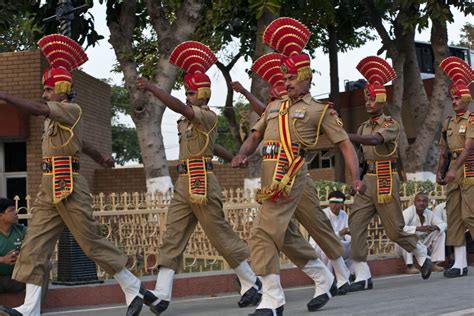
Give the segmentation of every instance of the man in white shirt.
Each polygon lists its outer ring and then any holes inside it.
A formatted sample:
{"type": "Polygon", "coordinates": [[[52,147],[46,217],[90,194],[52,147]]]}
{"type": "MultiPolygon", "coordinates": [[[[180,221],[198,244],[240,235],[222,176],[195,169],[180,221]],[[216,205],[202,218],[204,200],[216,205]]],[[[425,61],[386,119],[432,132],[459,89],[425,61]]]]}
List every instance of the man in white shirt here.
{"type": "MultiPolygon", "coordinates": [[[[351,238],[348,226],[348,214],[343,210],[345,199],[345,195],[340,191],[333,191],[328,195],[329,207],[322,209],[330,221],[336,235],[339,237],[344,248],[343,258],[352,275],[354,272],[350,255],[350,246],[351,238]]],[[[321,259],[331,271],[332,270],[332,266],[326,255],[315,241],[311,237],[310,242],[313,246],[321,259]]]]}
{"type": "MultiPolygon", "coordinates": [[[[427,194],[423,192],[419,192],[415,196],[414,204],[403,211],[403,213],[405,224],[404,231],[411,234],[415,233],[419,239],[428,249],[429,253],[431,253],[431,259],[433,263],[432,270],[434,272],[440,272],[445,270],[436,263],[443,262],[445,259],[445,233],[447,226],[446,222],[444,221],[433,212],[428,209],[428,198],[427,194]]],[[[404,258],[407,265],[407,273],[414,274],[419,272],[413,265],[413,254],[408,252],[398,246],[397,248],[404,258]]]]}
{"type": "Polygon", "coordinates": [[[447,223],[446,205],[446,202],[442,202],[434,207],[433,209],[433,213],[439,217],[443,222],[447,223]]]}

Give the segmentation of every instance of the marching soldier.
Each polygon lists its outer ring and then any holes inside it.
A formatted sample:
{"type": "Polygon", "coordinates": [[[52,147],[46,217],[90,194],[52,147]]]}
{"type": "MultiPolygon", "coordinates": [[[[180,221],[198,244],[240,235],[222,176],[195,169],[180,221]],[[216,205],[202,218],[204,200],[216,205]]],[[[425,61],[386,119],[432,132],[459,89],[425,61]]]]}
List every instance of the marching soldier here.
{"type": "MultiPolygon", "coordinates": [[[[349,286],[349,280],[350,272],[346,265],[342,256],[344,250],[339,238],[335,234],[330,221],[321,208],[312,178],[305,173],[306,181],[306,185],[300,201],[295,211],[295,216],[298,221],[307,223],[309,233],[313,239],[317,241],[323,251],[331,262],[336,276],[338,290],[336,294],[343,295],[347,293],[349,286]]],[[[284,76],[280,68],[282,55],[277,53],[269,53],[262,56],[255,61],[251,68],[252,72],[258,75],[270,85],[269,90],[269,103],[278,99],[281,100],[287,96],[284,83],[284,76]]],[[[255,111],[259,116],[263,114],[265,107],[255,96],[241,86],[239,82],[233,82],[233,89],[243,94],[248,100],[255,111]]],[[[262,149],[262,156],[266,155],[267,150],[272,148],[267,146],[262,149]]],[[[289,226],[293,225],[292,221],[289,226]]]]}
{"type": "MultiPolygon", "coordinates": [[[[280,281],[279,252],[283,251],[292,261],[316,282],[314,298],[308,303],[308,311],[314,311],[324,306],[332,295],[330,291],[334,278],[324,264],[319,260],[313,247],[297,232],[296,225],[291,222],[307,184],[305,158],[306,150],[316,147],[320,132],[324,131],[343,153],[354,180],[353,186],[356,191],[364,192],[364,185],[358,178],[357,160],[355,150],[342,126],[342,122],[335,111],[329,109],[329,107],[314,100],[309,93],[312,76],[309,56],[302,51],[312,33],[299,21],[289,18],[280,18],[273,21],[264,32],[264,42],[282,54],[280,64],[284,77],[288,98],[278,99],[268,104],[264,113],[253,129],[252,133],[242,146],[232,162],[234,167],[245,164],[248,155],[252,154],[262,139],[264,140],[262,170],[262,189],[258,196],[262,202],[262,206],[257,216],[250,241],[252,265],[257,274],[262,275],[263,293],[262,300],[253,315],[283,315],[285,299],[280,281]]],[[[309,222],[300,221],[310,232],[309,222]]],[[[310,216],[315,214],[313,209],[310,216]]]]}
{"type": "Polygon", "coordinates": [[[366,173],[362,179],[367,187],[367,194],[355,194],[354,202],[349,217],[349,226],[352,240],[351,253],[356,276],[355,282],[350,285],[350,291],[357,291],[372,288],[371,272],[367,263],[368,246],[367,241],[368,225],[376,214],[380,217],[388,237],[409,252],[413,252],[422,268],[422,279],[427,279],[431,273],[431,261],[427,254],[426,246],[418,242],[415,234],[408,234],[403,231],[404,223],[399,196],[399,180],[397,172],[397,148],[399,133],[399,124],[390,117],[383,114],[383,109],[386,102],[386,91],[383,85],[396,78],[396,74],[392,67],[384,60],[378,57],[372,56],[365,58],[358,64],[357,68],[368,81],[364,91],[367,111],[371,117],[359,127],[357,134],[349,134],[351,141],[361,144],[366,165],[366,173]]]}
{"type": "Polygon", "coordinates": [[[112,164],[91,147],[83,147],[82,135],[83,129],[82,111],[80,106],[72,102],[71,91],[73,82],[71,72],[87,60],[87,55],[77,43],[62,35],[54,34],[43,37],[38,43],[43,53],[49,61],[51,68],[46,69],[43,75],[43,102],[30,101],[0,92],[0,98],[32,115],[46,117],[42,145],[43,161],[42,166],[43,174],[40,188],[32,210],[33,216],[29,223],[27,233],[12,275],[15,280],[26,283],[26,292],[24,304],[15,308],[0,307],[0,315],[15,315],[35,316],[40,315],[41,287],[50,257],[54,249],[56,242],[66,225],[85,253],[109,274],[114,276],[124,292],[128,307],[126,316],[139,315],[143,304],[143,291],[140,290],[141,282],[125,268],[128,258],[103,237],[99,235],[98,225],[92,215],[90,192],[86,181],[79,172],[81,152],[86,153],[102,164],[107,165],[112,164]]]}
{"type": "Polygon", "coordinates": [[[446,203],[447,221],[447,245],[454,246],[454,253],[455,261],[452,267],[444,271],[444,276],[450,278],[464,276],[468,274],[465,234],[466,227],[474,237],[474,208],[473,204],[474,186],[474,113],[467,111],[472,98],[468,85],[474,80],[474,72],[468,64],[458,57],[449,57],[440,62],[440,67],[452,81],[450,89],[453,108],[455,116],[449,117],[444,121],[440,140],[438,169],[436,179],[439,184],[447,184],[446,191],[447,199],[446,203]]]}
{"type": "Polygon", "coordinates": [[[225,259],[237,275],[241,284],[241,298],[237,305],[244,307],[257,304],[260,299],[261,283],[248,264],[249,248],[238,236],[224,217],[220,186],[213,172],[212,159],[217,131],[216,127],[218,122],[217,116],[207,105],[211,95],[210,78],[204,73],[218,60],[208,47],[198,42],[188,41],[177,46],[170,55],[170,62],[185,71],[186,105],[145,79],[139,78],[137,82],[139,88],[149,91],[162,101],[168,108],[183,115],[178,121],[178,131],[180,148],[178,170],[179,176],[168,212],[166,227],[158,258],[159,270],[155,289],[145,293],[145,304],[149,305],[152,312],[158,315],[167,309],[171,300],[173,277],[178,268],[189,239],[199,221],[212,244],[225,259]]]}

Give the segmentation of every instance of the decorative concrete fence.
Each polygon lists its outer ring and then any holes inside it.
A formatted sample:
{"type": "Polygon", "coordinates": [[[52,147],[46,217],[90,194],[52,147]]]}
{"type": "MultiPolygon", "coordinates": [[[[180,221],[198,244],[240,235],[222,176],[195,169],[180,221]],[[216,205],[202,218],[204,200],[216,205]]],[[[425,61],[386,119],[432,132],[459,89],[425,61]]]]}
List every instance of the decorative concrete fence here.
{"type": "MultiPolygon", "coordinates": [[[[100,225],[101,233],[133,259],[132,269],[138,276],[156,274],[158,268],[156,261],[157,256],[164,232],[168,208],[172,194],[122,193],[106,195],[100,194],[93,197],[93,213],[100,225]]],[[[261,205],[255,201],[254,192],[238,190],[223,190],[224,213],[231,226],[243,240],[248,241],[250,237],[253,221],[261,205]]],[[[182,270],[188,272],[200,272],[229,269],[228,265],[210,243],[199,223],[190,239],[182,260],[182,270]]],[[[375,256],[394,256],[393,242],[389,241],[378,217],[376,217],[369,226],[368,242],[370,255],[375,256]]],[[[15,198],[21,219],[31,219],[32,198],[28,195],[23,202],[17,197],[15,198]],[[22,203],[27,205],[20,207],[22,203]]],[[[430,199],[433,206],[445,200],[444,190],[440,187],[436,187],[434,191],[429,193],[430,199]]],[[[408,195],[406,185],[401,186],[401,197],[402,207],[406,208],[412,203],[414,196],[408,195]]],[[[334,188],[327,187],[323,189],[317,189],[323,209],[328,205],[327,197],[334,188]]],[[[99,268],[98,274],[100,278],[109,278],[103,271],[99,268]]],[[[350,198],[346,203],[346,208],[349,213],[352,202],[350,198]]],[[[309,238],[305,229],[301,225],[301,232],[305,237],[309,238]]],[[[288,259],[282,254],[281,263],[289,263],[288,259]]],[[[52,274],[52,280],[56,278],[56,272],[53,267],[52,274]]],[[[52,259],[54,263],[57,257],[55,252],[52,259]]]]}

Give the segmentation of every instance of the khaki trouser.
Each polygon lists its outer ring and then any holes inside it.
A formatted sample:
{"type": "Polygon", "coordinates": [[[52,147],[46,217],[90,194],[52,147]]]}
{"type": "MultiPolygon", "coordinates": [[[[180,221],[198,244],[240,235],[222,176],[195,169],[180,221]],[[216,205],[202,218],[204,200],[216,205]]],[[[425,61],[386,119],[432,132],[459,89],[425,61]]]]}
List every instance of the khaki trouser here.
{"type": "Polygon", "coordinates": [[[392,192],[393,200],[387,203],[380,204],[377,200],[377,180],[375,175],[370,174],[366,174],[363,180],[367,187],[366,193],[362,194],[357,193],[354,199],[354,203],[349,215],[349,226],[351,234],[351,256],[354,261],[363,262],[367,261],[368,247],[367,239],[368,233],[368,225],[376,214],[380,217],[382,224],[389,239],[398,244],[407,251],[412,252],[416,247],[418,237],[414,234],[408,234],[402,230],[405,224],[400,204],[399,193],[399,179],[397,173],[392,173],[392,192]]]}
{"type": "Polygon", "coordinates": [[[48,270],[48,262],[58,239],[66,225],[85,254],[99,265],[108,274],[113,275],[125,267],[127,259],[112,243],[99,234],[99,227],[92,214],[91,199],[86,180],[80,175],[74,178],[74,192],[67,198],[56,204],[52,204],[52,183],[51,176],[43,176],[42,183],[32,209],[32,218],[29,222],[26,236],[21,248],[20,253],[13,272],[13,278],[18,281],[41,286],[44,279],[44,275],[48,270]]]}
{"type": "Polygon", "coordinates": [[[176,272],[180,266],[182,255],[186,248],[188,241],[198,222],[199,222],[211,243],[224,258],[232,268],[236,268],[243,261],[249,258],[249,249],[245,242],[242,241],[225,218],[221,196],[221,190],[216,177],[213,173],[208,173],[207,194],[208,202],[202,205],[190,202],[188,188],[188,176],[180,176],[176,182],[174,195],[168,210],[166,226],[166,230],[163,237],[163,242],[159,252],[158,261],[158,265],[168,267],[176,272]]]}
{"type": "MultiPolygon", "coordinates": [[[[282,251],[288,256],[290,260],[300,267],[304,266],[308,260],[317,259],[316,253],[314,249],[309,243],[299,232],[297,224],[291,221],[294,215],[297,207],[307,183],[304,175],[298,175],[288,198],[275,203],[270,199],[264,200],[255,220],[252,235],[250,240],[252,264],[253,269],[257,275],[280,274],[279,256],[279,252],[282,251]]],[[[302,222],[306,227],[306,223],[302,222]]]]}
{"type": "Polygon", "coordinates": [[[474,238],[474,185],[470,184],[464,184],[464,170],[462,165],[457,172],[455,180],[447,185],[446,190],[447,199],[446,203],[447,221],[447,240],[446,244],[450,246],[462,246],[466,244],[465,233],[466,228],[468,229],[472,237],[474,238]]]}
{"type": "Polygon", "coordinates": [[[309,234],[316,242],[330,260],[335,260],[343,255],[344,250],[340,240],[333,230],[330,220],[323,211],[320,206],[319,198],[314,187],[314,183],[311,177],[305,176],[306,184],[300,201],[297,206],[295,213],[295,216],[298,220],[305,227],[309,234]]]}

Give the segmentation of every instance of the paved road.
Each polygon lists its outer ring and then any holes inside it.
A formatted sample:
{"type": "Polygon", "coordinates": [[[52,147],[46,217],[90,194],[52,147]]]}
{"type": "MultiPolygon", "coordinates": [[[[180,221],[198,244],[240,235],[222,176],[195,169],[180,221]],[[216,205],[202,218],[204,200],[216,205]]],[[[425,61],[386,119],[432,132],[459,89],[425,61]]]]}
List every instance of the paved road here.
{"type": "MultiPolygon", "coordinates": [[[[375,315],[380,316],[403,315],[434,315],[457,316],[474,315],[474,268],[470,267],[470,276],[454,279],[445,279],[441,273],[434,273],[430,279],[425,281],[421,279],[419,275],[405,275],[379,278],[374,280],[374,289],[333,298],[323,309],[314,313],[307,312],[306,304],[313,295],[313,287],[294,288],[285,290],[287,302],[285,306],[285,316],[302,315],[375,315]]],[[[252,312],[254,308],[239,309],[236,303],[238,299],[237,295],[225,295],[216,297],[197,297],[174,300],[163,316],[193,315],[212,316],[242,316],[252,312]]],[[[42,315],[82,316],[86,315],[105,316],[125,315],[125,306],[102,306],[100,307],[84,307],[80,309],[58,311],[60,310],[50,311],[42,315]]],[[[143,316],[149,316],[153,315],[145,306],[141,314],[143,316]]]]}

